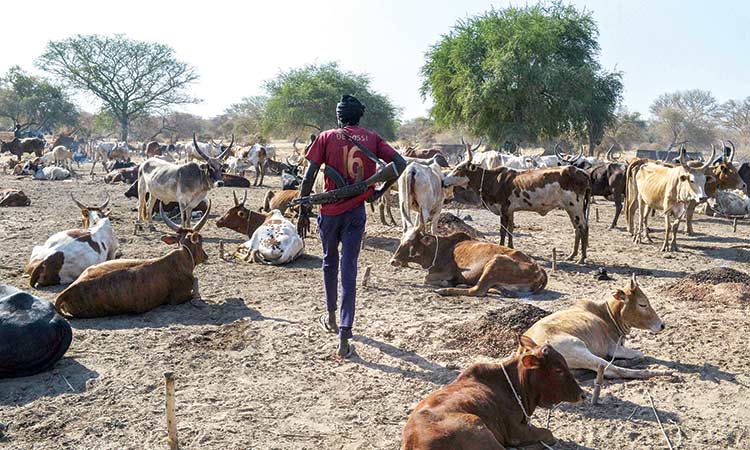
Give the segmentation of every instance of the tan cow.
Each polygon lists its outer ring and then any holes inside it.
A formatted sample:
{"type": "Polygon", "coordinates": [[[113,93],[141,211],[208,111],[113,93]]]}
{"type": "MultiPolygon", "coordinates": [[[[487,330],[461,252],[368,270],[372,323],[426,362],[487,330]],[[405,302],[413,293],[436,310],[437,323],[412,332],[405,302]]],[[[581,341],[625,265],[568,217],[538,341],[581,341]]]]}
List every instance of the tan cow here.
{"type": "Polygon", "coordinates": [[[547,342],[565,357],[568,366],[572,369],[585,369],[596,371],[600,365],[606,366],[604,376],[610,378],[646,378],[663,375],[672,375],[670,370],[642,370],[625,368],[614,364],[608,365],[609,360],[613,357],[617,360],[637,360],[644,357],[642,352],[623,346],[624,337],[634,328],[649,330],[654,333],[659,333],[665,329],[664,323],[653,309],[648,298],[638,284],[634,273],[627,287],[616,291],[610,299],[602,303],[587,301],[578,302],[571,307],[554,313],[541,319],[522,335],[538,342],[547,342]]]}

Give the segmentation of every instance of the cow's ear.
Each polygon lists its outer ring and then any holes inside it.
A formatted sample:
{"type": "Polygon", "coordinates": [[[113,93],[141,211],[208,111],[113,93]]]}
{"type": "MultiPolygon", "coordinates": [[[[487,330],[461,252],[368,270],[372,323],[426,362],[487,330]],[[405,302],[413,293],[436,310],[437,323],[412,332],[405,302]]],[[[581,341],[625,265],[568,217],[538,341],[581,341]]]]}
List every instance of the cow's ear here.
{"type": "Polygon", "coordinates": [[[175,244],[179,242],[176,236],[172,235],[165,235],[161,237],[161,240],[165,243],[169,245],[171,245],[175,244]]]}
{"type": "Polygon", "coordinates": [[[622,302],[626,302],[628,298],[627,299],[627,295],[623,290],[619,289],[613,294],[613,296],[614,298],[622,302]]]}
{"type": "Polygon", "coordinates": [[[538,346],[531,338],[525,335],[520,335],[519,338],[519,345],[525,349],[528,350],[533,350],[537,348],[538,346]]]}
{"type": "Polygon", "coordinates": [[[524,355],[521,360],[523,365],[526,369],[535,369],[540,367],[540,363],[539,358],[535,355],[530,353],[524,355]]]}

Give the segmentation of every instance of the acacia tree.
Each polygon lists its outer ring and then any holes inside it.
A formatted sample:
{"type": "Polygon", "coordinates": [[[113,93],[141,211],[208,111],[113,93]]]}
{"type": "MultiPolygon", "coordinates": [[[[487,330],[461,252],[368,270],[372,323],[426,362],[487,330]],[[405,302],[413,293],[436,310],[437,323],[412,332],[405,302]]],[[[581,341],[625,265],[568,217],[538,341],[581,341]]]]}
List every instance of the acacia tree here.
{"type": "Polygon", "coordinates": [[[646,121],[642,119],[640,113],[636,112],[630,113],[625,107],[620,107],[615,114],[615,118],[610,124],[605,131],[605,138],[609,139],[612,144],[616,144],[619,148],[624,150],[630,147],[646,140],[646,121]]]}
{"type": "Polygon", "coordinates": [[[52,84],[46,80],[28,74],[16,66],[10,69],[5,76],[0,79],[0,117],[7,119],[13,127],[18,125],[22,131],[33,127],[36,130],[52,130],[58,126],[75,125],[78,118],[78,111],[62,88],[52,84]]]}
{"type": "Polygon", "coordinates": [[[270,133],[278,135],[300,135],[311,128],[316,131],[337,127],[335,106],[343,94],[354,95],[367,106],[361,125],[374,130],[386,139],[394,139],[398,110],[391,102],[389,98],[371,90],[369,76],[341,70],[335,62],[321,65],[310,65],[280,73],[276,78],[265,83],[268,98],[266,103],[263,124],[264,133],[270,133]]]}
{"type": "Polygon", "coordinates": [[[622,92],[621,74],[603,72],[598,62],[597,27],[590,13],[577,11],[574,7],[553,2],[550,6],[540,5],[493,10],[460,22],[428,50],[421,72],[423,79],[421,90],[423,97],[431,96],[435,102],[431,115],[441,127],[465,127],[473,134],[486,136],[493,144],[502,145],[553,138],[566,133],[589,134],[594,142],[599,139],[614,110],[622,92]]]}
{"type": "Polygon", "coordinates": [[[742,100],[729,100],[718,107],[717,116],[722,126],[736,135],[744,146],[750,145],[750,96],[742,100]]]}
{"type": "Polygon", "coordinates": [[[710,92],[697,89],[662,94],[652,103],[650,110],[653,115],[652,128],[660,143],[667,145],[668,150],[687,143],[698,146],[707,146],[715,139],[716,133],[715,115],[718,110],[715,98],[710,92]]]}
{"type": "Polygon", "coordinates": [[[164,44],[132,40],[122,35],[107,36],[95,35],[78,35],[59,41],[49,41],[46,50],[36,61],[39,67],[54,75],[72,88],[91,94],[100,99],[104,106],[118,121],[121,131],[120,139],[127,141],[129,124],[135,118],[154,112],[160,112],[174,105],[192,103],[197,101],[186,93],[186,87],[197,79],[198,75],[193,67],[176,59],[172,48],[164,44]]]}

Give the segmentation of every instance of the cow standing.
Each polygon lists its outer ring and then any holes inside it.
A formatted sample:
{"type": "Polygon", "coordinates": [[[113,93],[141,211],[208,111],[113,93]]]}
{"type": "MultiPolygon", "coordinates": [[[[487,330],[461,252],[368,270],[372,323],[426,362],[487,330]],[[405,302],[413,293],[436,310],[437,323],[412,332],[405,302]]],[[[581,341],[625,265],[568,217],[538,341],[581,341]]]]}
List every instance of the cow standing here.
{"type": "Polygon", "coordinates": [[[166,203],[178,202],[181,213],[181,224],[184,229],[190,229],[192,210],[205,199],[209,190],[213,187],[223,187],[223,170],[222,165],[223,159],[231,150],[234,139],[228,148],[216,158],[210,158],[200,149],[194,134],[193,139],[195,151],[206,162],[202,164],[191,162],[182,165],[178,165],[155,158],[151,158],[142,163],[139,169],[138,186],[139,210],[139,217],[140,221],[150,224],[151,216],[156,200],[166,203]]]}
{"type": "Polygon", "coordinates": [[[506,234],[508,238],[508,247],[513,248],[513,231],[514,227],[513,216],[515,211],[533,211],[543,216],[555,209],[562,209],[566,211],[575,230],[574,248],[567,260],[575,259],[580,249],[579,263],[584,263],[587,253],[589,228],[587,223],[591,192],[591,184],[587,173],[572,166],[553,168],[532,169],[523,172],[506,168],[491,170],[484,169],[473,163],[472,151],[467,151],[467,158],[453,170],[452,175],[469,177],[468,187],[478,194],[483,204],[493,213],[501,216],[501,245],[505,244],[506,234]]]}
{"type": "Polygon", "coordinates": [[[21,138],[16,137],[12,140],[7,142],[0,140],[0,152],[8,152],[17,156],[19,162],[20,161],[24,153],[32,153],[37,157],[41,157],[45,147],[45,142],[43,139],[36,137],[19,139],[21,138]]]}
{"type": "Polygon", "coordinates": [[[34,247],[25,272],[30,275],[29,283],[31,287],[71,283],[89,266],[114,258],[119,244],[105,209],[109,203],[109,198],[102,204],[98,206],[85,206],[70,196],[81,211],[84,229],[75,229],[59,232],[49,237],[44,245],[34,247]]]}
{"type": "Polygon", "coordinates": [[[529,420],[538,406],[550,408],[561,402],[579,403],[586,399],[586,395],[570,372],[565,360],[555,349],[548,345],[539,346],[530,339],[523,336],[521,340],[522,350],[497,364],[480,363],[472,365],[462,372],[453,382],[431,394],[417,405],[409,416],[402,434],[401,450],[503,450],[507,447],[518,447],[542,443],[553,445],[556,440],[549,429],[533,426],[529,420]]]}

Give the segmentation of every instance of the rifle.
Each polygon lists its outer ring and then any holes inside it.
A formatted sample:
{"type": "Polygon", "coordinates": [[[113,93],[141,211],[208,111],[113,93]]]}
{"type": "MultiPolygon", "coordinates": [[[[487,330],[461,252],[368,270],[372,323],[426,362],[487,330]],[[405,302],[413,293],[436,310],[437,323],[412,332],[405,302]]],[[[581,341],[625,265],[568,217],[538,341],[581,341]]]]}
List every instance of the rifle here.
{"type": "Polygon", "coordinates": [[[311,195],[294,199],[289,205],[294,206],[304,204],[321,204],[334,203],[343,199],[354,197],[363,194],[372,186],[381,182],[386,182],[400,176],[395,165],[392,161],[368,179],[357,183],[352,184],[330,191],[311,195]]]}

